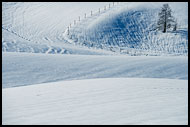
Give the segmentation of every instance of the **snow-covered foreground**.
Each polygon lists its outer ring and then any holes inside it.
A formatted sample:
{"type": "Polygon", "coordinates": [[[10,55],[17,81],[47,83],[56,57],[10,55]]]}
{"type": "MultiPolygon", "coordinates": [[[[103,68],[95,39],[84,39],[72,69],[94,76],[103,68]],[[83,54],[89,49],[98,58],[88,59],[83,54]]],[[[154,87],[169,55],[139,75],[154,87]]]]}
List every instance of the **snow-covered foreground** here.
{"type": "Polygon", "coordinates": [[[29,85],[50,82],[54,82],[64,80],[84,79],[103,78],[118,78],[125,77],[148,78],[158,78],[181,79],[188,79],[188,57],[182,56],[175,56],[171,57],[163,56],[133,56],[135,57],[127,56],[113,56],[79,55],[70,55],[48,54],[43,54],[21,53],[3,53],[2,58],[2,80],[3,88],[18,86],[29,85]]]}
{"type": "Polygon", "coordinates": [[[64,81],[52,83],[40,84],[11,88],[2,89],[2,103],[3,119],[2,117],[3,124],[188,124],[188,80],[165,79],[143,78],[108,78],[106,79],[90,79],[86,80],[64,81]]]}

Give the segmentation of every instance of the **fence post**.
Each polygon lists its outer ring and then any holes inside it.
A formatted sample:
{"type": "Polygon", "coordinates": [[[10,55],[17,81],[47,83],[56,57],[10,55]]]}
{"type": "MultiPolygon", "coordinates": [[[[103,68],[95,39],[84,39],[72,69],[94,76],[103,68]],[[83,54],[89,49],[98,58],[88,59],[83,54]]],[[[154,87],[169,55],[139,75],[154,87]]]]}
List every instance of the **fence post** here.
{"type": "Polygon", "coordinates": [[[80,20],[80,15],[79,17],[79,22],[80,20]]]}
{"type": "Polygon", "coordinates": [[[110,5],[109,3],[109,7],[110,9],[110,5]]]}
{"type": "Polygon", "coordinates": [[[99,9],[99,14],[100,12],[100,7],[99,9]]]}
{"type": "Polygon", "coordinates": [[[106,6],[104,6],[104,10],[106,10],[106,6]]]}
{"type": "Polygon", "coordinates": [[[91,17],[92,15],[92,10],[91,12],[91,17]]]}
{"type": "Polygon", "coordinates": [[[114,7],[114,3],[113,1],[113,5],[114,7]]]}
{"type": "Polygon", "coordinates": [[[86,17],[86,12],[85,14],[85,19],[86,17]]]}
{"type": "Polygon", "coordinates": [[[68,31],[67,35],[69,35],[69,28],[68,26],[68,31]]]}

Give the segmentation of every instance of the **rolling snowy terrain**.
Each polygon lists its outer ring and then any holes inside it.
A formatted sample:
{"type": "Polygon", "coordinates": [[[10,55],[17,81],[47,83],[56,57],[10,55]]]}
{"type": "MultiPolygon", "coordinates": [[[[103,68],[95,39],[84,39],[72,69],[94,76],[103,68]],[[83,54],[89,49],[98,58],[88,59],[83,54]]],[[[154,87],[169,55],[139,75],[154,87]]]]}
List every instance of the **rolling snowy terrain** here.
{"type": "Polygon", "coordinates": [[[53,124],[129,124],[133,125],[138,124],[173,124],[188,125],[188,2],[169,3],[174,15],[177,19],[178,25],[177,31],[173,32],[164,33],[152,30],[158,19],[157,14],[164,3],[124,2],[49,2],[45,3],[37,2],[3,2],[2,5],[2,125],[29,124],[53,124]]]}
{"type": "MultiPolygon", "coordinates": [[[[116,1],[113,7],[112,2],[78,2],[68,2],[56,3],[52,2],[46,3],[16,3],[12,2],[8,3],[4,2],[3,4],[2,19],[2,32],[3,36],[2,41],[2,50],[8,52],[24,52],[69,54],[84,54],[81,50],[81,45],[83,49],[101,49],[114,52],[121,54],[140,55],[161,55],[165,54],[178,55],[188,55],[188,7],[187,3],[169,3],[174,12],[174,16],[178,19],[178,28],[177,32],[164,34],[151,31],[158,18],[157,14],[163,4],[164,3],[132,3],[124,2],[118,3],[116,1]],[[68,26],[69,28],[69,36],[68,33],[68,26]],[[78,20],[80,15],[80,21],[78,20]]],[[[93,54],[102,54],[100,53],[90,53],[93,54]]],[[[86,51],[85,54],[90,54],[86,51]]]]}

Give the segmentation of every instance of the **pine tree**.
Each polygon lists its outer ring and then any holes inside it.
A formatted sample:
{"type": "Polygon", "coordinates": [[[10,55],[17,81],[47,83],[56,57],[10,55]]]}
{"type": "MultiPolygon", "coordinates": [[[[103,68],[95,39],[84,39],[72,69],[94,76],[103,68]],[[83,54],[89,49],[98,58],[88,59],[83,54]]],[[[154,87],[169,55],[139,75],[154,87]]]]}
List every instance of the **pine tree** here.
{"type": "MultiPolygon", "coordinates": [[[[161,32],[166,33],[168,29],[172,28],[176,24],[174,20],[174,17],[171,15],[172,11],[168,4],[164,4],[162,8],[160,13],[158,14],[159,18],[157,24],[157,26],[158,30],[163,31],[161,32]]],[[[177,29],[177,26],[176,27],[177,29]]]]}

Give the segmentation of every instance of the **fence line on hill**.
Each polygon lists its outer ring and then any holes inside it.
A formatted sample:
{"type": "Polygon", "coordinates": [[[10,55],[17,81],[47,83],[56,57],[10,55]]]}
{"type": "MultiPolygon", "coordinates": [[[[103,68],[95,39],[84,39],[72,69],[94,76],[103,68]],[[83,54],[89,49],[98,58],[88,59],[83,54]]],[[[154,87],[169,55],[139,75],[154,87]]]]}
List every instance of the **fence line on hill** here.
{"type": "MultiPolygon", "coordinates": [[[[115,6],[115,3],[117,3],[118,6],[120,2],[114,2],[113,1],[112,7],[110,3],[108,4],[110,5],[105,6],[104,7],[102,10],[104,11],[102,12],[106,11],[106,7],[108,6],[110,8],[108,10],[115,6]]],[[[101,13],[101,7],[100,9],[99,7],[98,12],[93,13],[93,11],[90,12],[90,17],[94,16],[92,15],[95,14],[93,15],[100,14],[101,13]]],[[[73,23],[70,23],[70,24],[67,28],[67,35],[70,35],[71,33],[71,29],[72,25],[70,25],[73,23]]],[[[82,17],[78,16],[79,18],[78,22],[81,22],[82,21],[82,17]]],[[[74,20],[73,28],[77,23],[76,21],[78,20],[74,20]]],[[[84,14],[84,19],[88,18],[87,17],[87,13],[84,14]]],[[[71,38],[72,40],[72,37],[71,38]]]]}

